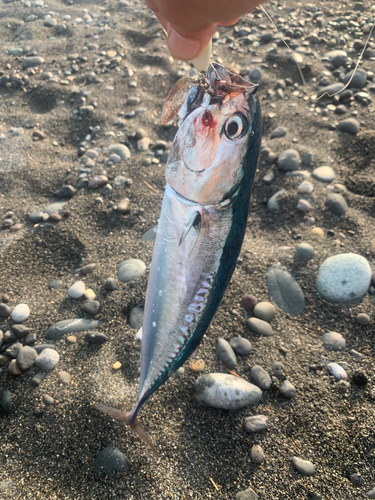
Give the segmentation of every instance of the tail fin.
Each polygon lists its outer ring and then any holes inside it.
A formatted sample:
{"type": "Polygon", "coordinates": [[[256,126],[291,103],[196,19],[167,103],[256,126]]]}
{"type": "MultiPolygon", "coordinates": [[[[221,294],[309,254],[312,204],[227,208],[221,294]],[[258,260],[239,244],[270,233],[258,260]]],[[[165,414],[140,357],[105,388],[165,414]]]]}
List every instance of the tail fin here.
{"type": "Polygon", "coordinates": [[[130,413],[119,410],[99,403],[95,403],[93,407],[97,410],[102,412],[112,417],[113,418],[122,422],[129,426],[138,436],[154,453],[159,454],[157,449],[155,445],[144,430],[139,423],[137,418],[133,419],[130,418],[130,413]]]}

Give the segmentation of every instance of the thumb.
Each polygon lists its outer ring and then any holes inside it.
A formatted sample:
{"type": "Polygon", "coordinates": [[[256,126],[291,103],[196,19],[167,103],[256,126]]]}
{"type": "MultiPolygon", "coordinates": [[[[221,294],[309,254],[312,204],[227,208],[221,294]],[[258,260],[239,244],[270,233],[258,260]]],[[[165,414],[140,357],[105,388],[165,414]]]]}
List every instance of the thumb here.
{"type": "Polygon", "coordinates": [[[200,55],[208,45],[217,28],[218,24],[215,23],[199,31],[191,32],[185,31],[173,24],[167,23],[168,44],[171,55],[177,59],[188,61],[194,59],[200,55]]]}

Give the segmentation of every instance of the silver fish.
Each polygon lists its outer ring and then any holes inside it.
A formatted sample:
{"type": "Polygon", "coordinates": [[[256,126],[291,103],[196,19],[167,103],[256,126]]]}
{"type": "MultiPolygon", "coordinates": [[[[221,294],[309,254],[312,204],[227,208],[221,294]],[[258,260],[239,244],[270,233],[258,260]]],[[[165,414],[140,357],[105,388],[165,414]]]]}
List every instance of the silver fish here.
{"type": "MultiPolygon", "coordinates": [[[[144,403],[189,357],[198,346],[217,309],[234,270],[243,240],[245,231],[251,190],[259,154],[261,138],[260,108],[256,95],[257,86],[229,72],[217,64],[212,64],[204,77],[205,85],[197,85],[190,89],[180,110],[179,128],[172,145],[166,169],[167,184],[162,205],[150,271],[142,331],[141,370],[138,396],[131,412],[127,413],[96,403],[96,408],[130,425],[149,446],[154,446],[138,423],[137,414],[144,403]]],[[[173,101],[166,106],[169,118],[173,113],[173,101]]],[[[181,92],[171,91],[172,99],[178,94],[181,100],[181,92]]]]}

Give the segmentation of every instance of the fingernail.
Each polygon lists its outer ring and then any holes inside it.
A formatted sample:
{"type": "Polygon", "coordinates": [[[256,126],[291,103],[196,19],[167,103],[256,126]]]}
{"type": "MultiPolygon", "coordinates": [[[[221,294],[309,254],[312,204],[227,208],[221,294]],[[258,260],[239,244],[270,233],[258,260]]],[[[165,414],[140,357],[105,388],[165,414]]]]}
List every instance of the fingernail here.
{"type": "Polygon", "coordinates": [[[201,47],[201,43],[200,41],[187,38],[183,37],[172,28],[169,34],[168,42],[170,51],[173,57],[178,59],[187,61],[193,59],[197,56],[199,52],[201,47]]]}

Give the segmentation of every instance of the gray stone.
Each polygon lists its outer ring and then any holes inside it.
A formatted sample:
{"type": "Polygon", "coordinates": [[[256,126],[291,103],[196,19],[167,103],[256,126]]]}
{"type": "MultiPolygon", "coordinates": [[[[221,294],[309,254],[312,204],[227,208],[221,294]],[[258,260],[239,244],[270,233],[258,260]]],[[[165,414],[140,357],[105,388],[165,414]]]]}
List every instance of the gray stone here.
{"type": "Polygon", "coordinates": [[[48,18],[50,19],[46,19],[43,24],[44,24],[45,27],[47,27],[51,28],[56,26],[57,24],[57,19],[55,18],[48,18]]]}
{"type": "Polygon", "coordinates": [[[371,321],[369,316],[367,314],[363,313],[359,313],[358,315],[357,313],[356,319],[355,317],[357,323],[363,326],[365,326],[369,325],[371,321]]]}
{"type": "Polygon", "coordinates": [[[129,259],[122,262],[118,265],[118,277],[121,282],[126,283],[134,280],[139,277],[143,275],[146,269],[146,265],[142,260],[138,259],[129,259]]]}
{"type": "Polygon", "coordinates": [[[11,345],[5,352],[10,358],[15,359],[17,358],[19,352],[23,347],[24,346],[20,343],[18,342],[16,343],[11,345]]]}
{"type": "Polygon", "coordinates": [[[256,317],[260,319],[269,322],[273,320],[276,314],[276,309],[274,305],[268,302],[264,301],[262,302],[258,302],[255,306],[253,312],[256,317]]]}
{"type": "Polygon", "coordinates": [[[335,172],[334,171],[331,167],[327,166],[322,166],[313,170],[312,175],[314,178],[322,182],[329,183],[333,181],[335,176],[335,172]]]}
{"type": "Polygon", "coordinates": [[[2,303],[0,303],[0,317],[5,318],[9,317],[10,316],[12,311],[10,307],[6,304],[2,303]]]}
{"type": "Polygon", "coordinates": [[[293,316],[299,316],[305,308],[305,299],[303,291],[295,280],[287,270],[278,266],[273,266],[269,268],[267,275],[267,286],[269,292],[277,306],[285,312],[293,316]]]}
{"type": "Polygon", "coordinates": [[[101,345],[108,341],[108,338],[104,333],[100,332],[89,332],[85,334],[85,341],[86,341],[91,344],[101,345]]]}
{"type": "Polygon", "coordinates": [[[288,398],[292,398],[295,394],[296,390],[294,386],[287,380],[285,380],[280,387],[280,392],[284,397],[288,398]]]}
{"type": "Polygon", "coordinates": [[[108,196],[112,193],[112,189],[113,190],[111,185],[110,184],[106,184],[103,188],[101,193],[104,197],[108,196]]]}
{"type": "Polygon", "coordinates": [[[72,198],[77,191],[73,186],[69,185],[65,185],[61,187],[61,188],[54,192],[54,195],[58,198],[72,198]]]}
{"type": "Polygon", "coordinates": [[[326,332],[322,337],[322,343],[325,348],[329,350],[338,352],[339,351],[343,351],[346,347],[346,341],[344,337],[339,333],[331,331],[332,332],[326,332]]]}
{"type": "Polygon", "coordinates": [[[92,300],[87,300],[82,303],[81,308],[83,311],[91,315],[96,315],[98,312],[100,307],[100,303],[98,301],[92,300]]]}
{"type": "Polygon", "coordinates": [[[57,340],[61,338],[66,334],[71,333],[77,333],[95,329],[99,326],[99,321],[80,318],[76,318],[74,319],[69,319],[57,322],[50,327],[47,331],[46,335],[46,339],[51,340],[57,340]]]}
{"type": "Polygon", "coordinates": [[[262,463],[263,462],[265,457],[263,448],[259,445],[253,445],[250,451],[250,457],[252,462],[258,464],[262,463]]]}
{"type": "Polygon", "coordinates": [[[37,354],[40,354],[43,350],[48,348],[49,349],[55,349],[55,345],[53,344],[42,344],[34,346],[35,351],[36,349],[37,354]]]}
{"type": "Polygon", "coordinates": [[[12,411],[11,397],[11,393],[10,391],[6,389],[0,388],[0,415],[6,415],[11,413],[12,411]]]}
{"type": "Polygon", "coordinates": [[[39,386],[42,381],[44,377],[44,372],[38,372],[31,380],[31,384],[36,387],[39,386]]]}
{"type": "Polygon", "coordinates": [[[337,128],[339,131],[351,134],[351,135],[355,135],[359,132],[360,128],[360,125],[358,121],[354,118],[348,118],[338,123],[337,128]]]}
{"type": "Polygon", "coordinates": [[[286,135],[287,131],[284,127],[280,127],[280,126],[275,129],[274,128],[273,132],[272,132],[270,137],[271,139],[276,138],[284,137],[286,135]]]}
{"type": "Polygon", "coordinates": [[[41,64],[43,64],[45,61],[43,57],[35,56],[31,56],[25,58],[22,63],[22,69],[26,69],[38,66],[41,64]]]}
{"type": "Polygon", "coordinates": [[[299,199],[296,208],[300,211],[305,213],[312,209],[311,205],[308,200],[303,199],[299,199]]]}
{"type": "Polygon", "coordinates": [[[257,365],[255,365],[251,370],[251,375],[255,384],[263,390],[268,390],[271,386],[271,378],[267,371],[262,368],[261,366],[257,365]]]}
{"type": "Polygon", "coordinates": [[[348,84],[348,88],[352,88],[361,89],[366,86],[367,74],[365,70],[360,68],[355,69],[357,70],[353,70],[346,74],[343,80],[344,85],[348,84]],[[350,84],[349,82],[350,79],[350,84]]]}
{"type": "Polygon", "coordinates": [[[285,367],[284,367],[283,363],[279,361],[276,361],[272,363],[272,370],[274,374],[278,379],[282,379],[284,376],[285,367]]]}
{"type": "Polygon", "coordinates": [[[274,333],[272,327],[269,323],[258,318],[250,318],[248,321],[248,325],[253,332],[260,335],[265,336],[272,336],[274,333]]]}
{"type": "Polygon", "coordinates": [[[258,83],[262,76],[261,70],[258,68],[253,68],[249,73],[249,77],[250,81],[254,81],[257,83],[258,83]]]}
{"type": "Polygon", "coordinates": [[[318,98],[323,96],[326,97],[331,97],[338,93],[339,92],[344,88],[344,84],[340,83],[336,83],[324,87],[320,89],[317,93],[318,98]]]}
{"type": "Polygon", "coordinates": [[[97,474],[102,475],[103,474],[110,477],[117,472],[126,472],[128,469],[128,465],[124,455],[121,451],[117,448],[106,447],[99,453],[95,459],[94,467],[97,474]]]}
{"type": "Polygon", "coordinates": [[[59,379],[62,384],[67,385],[71,382],[71,376],[68,372],[64,371],[60,371],[58,375],[59,379]]]}
{"type": "Polygon", "coordinates": [[[84,266],[79,269],[79,273],[83,276],[85,276],[92,273],[95,268],[96,268],[97,264],[96,263],[92,263],[84,266]]]}
{"type": "Polygon", "coordinates": [[[230,340],[230,345],[235,352],[236,353],[243,356],[246,356],[250,354],[252,347],[250,341],[244,338],[239,336],[240,337],[235,337],[230,340]]]}
{"type": "Polygon", "coordinates": [[[68,292],[68,296],[75,299],[81,298],[85,292],[85,285],[83,281],[77,281],[69,288],[68,292]]]}
{"type": "Polygon", "coordinates": [[[198,378],[195,383],[195,395],[198,402],[206,406],[222,409],[232,410],[242,408],[250,404],[255,404],[259,402],[262,396],[261,390],[256,386],[244,380],[229,374],[219,373],[212,373],[198,378]]]}
{"type": "Polygon", "coordinates": [[[295,250],[293,258],[295,262],[306,262],[310,260],[314,257],[315,249],[314,251],[314,247],[307,243],[302,243],[298,244],[295,250]]]}
{"type": "Polygon", "coordinates": [[[304,475],[311,476],[315,474],[315,467],[312,462],[305,460],[304,460],[296,456],[292,458],[292,463],[295,469],[299,472],[304,475]]]}
{"type": "Polygon", "coordinates": [[[143,323],[143,321],[144,309],[140,307],[136,306],[134,307],[133,307],[129,315],[129,323],[130,327],[137,330],[137,331],[142,327],[143,323]]]}
{"type": "Polygon", "coordinates": [[[286,172],[296,170],[299,168],[301,160],[298,151],[293,149],[289,149],[282,152],[279,156],[277,163],[277,167],[281,170],[286,172]]]}
{"type": "Polygon", "coordinates": [[[108,181],[108,180],[107,176],[103,175],[96,175],[98,176],[94,176],[88,183],[87,187],[91,190],[97,189],[106,185],[108,181]]]}
{"type": "Polygon", "coordinates": [[[44,212],[40,211],[36,211],[38,212],[34,212],[29,215],[29,219],[33,224],[41,222],[43,218],[44,212]]]}
{"type": "Polygon", "coordinates": [[[371,499],[375,499],[375,488],[371,489],[373,490],[370,490],[366,493],[369,498],[371,499]]]}
{"type": "Polygon", "coordinates": [[[27,304],[18,304],[13,310],[11,316],[11,318],[14,322],[19,323],[23,322],[23,321],[27,320],[30,314],[30,310],[27,304]]]}
{"type": "Polygon", "coordinates": [[[278,191],[268,199],[267,204],[267,208],[270,212],[274,212],[279,210],[280,209],[278,201],[279,198],[286,193],[286,189],[282,189],[278,191]]]}
{"type": "Polygon", "coordinates": [[[35,364],[41,369],[46,371],[50,371],[51,370],[56,366],[58,362],[60,357],[59,354],[55,350],[47,348],[43,350],[35,360],[35,364]]]}
{"type": "Polygon", "coordinates": [[[258,500],[259,497],[258,496],[251,488],[249,488],[245,490],[237,493],[236,495],[236,499],[234,500],[258,500]]]}
{"type": "Polygon", "coordinates": [[[34,363],[38,355],[36,351],[32,347],[28,346],[26,346],[21,349],[20,350],[17,356],[17,363],[21,370],[25,371],[31,368],[31,367],[34,363]]]}
{"type": "Polygon", "coordinates": [[[129,148],[125,145],[120,143],[117,143],[106,148],[106,152],[110,154],[113,153],[117,154],[123,160],[125,160],[130,159],[131,155],[129,148]]]}
{"type": "Polygon", "coordinates": [[[248,432],[254,433],[261,432],[262,432],[268,429],[268,417],[267,417],[263,415],[255,415],[245,418],[244,423],[244,429],[248,432]]]}
{"type": "Polygon", "coordinates": [[[158,226],[154,226],[144,233],[143,234],[141,238],[142,241],[145,242],[154,242],[156,238],[157,230],[158,226]]]}
{"type": "Polygon", "coordinates": [[[356,472],[350,475],[350,480],[353,485],[357,487],[362,487],[364,484],[364,479],[360,473],[356,472]]]}
{"type": "Polygon", "coordinates": [[[105,283],[104,286],[105,289],[109,291],[113,291],[117,289],[118,287],[118,281],[114,278],[108,278],[105,283]]]}
{"type": "Polygon", "coordinates": [[[49,205],[42,211],[47,214],[50,215],[60,212],[64,205],[68,204],[67,203],[66,201],[59,201],[61,202],[56,202],[49,205]]]}
{"type": "Polygon", "coordinates": [[[326,259],[320,266],[316,284],[318,292],[325,300],[335,303],[340,303],[362,298],[367,291],[370,284],[371,276],[371,269],[367,260],[363,257],[353,253],[346,253],[333,256],[326,259]]]}
{"type": "Polygon", "coordinates": [[[327,197],[325,203],[326,208],[332,213],[335,215],[340,216],[344,215],[347,211],[348,207],[347,203],[345,199],[342,195],[335,193],[330,193],[327,197]]]}
{"type": "Polygon", "coordinates": [[[336,67],[344,66],[346,64],[347,60],[347,52],[343,50],[333,50],[324,54],[322,58],[323,61],[326,60],[331,64],[332,64],[336,67]]]}
{"type": "Polygon", "coordinates": [[[231,370],[234,369],[237,364],[236,356],[233,350],[228,341],[222,338],[218,338],[216,345],[216,354],[219,359],[225,366],[231,370]]]}
{"type": "Polygon", "coordinates": [[[12,330],[15,334],[18,340],[19,339],[20,340],[26,337],[26,335],[30,332],[30,328],[24,325],[20,324],[17,324],[12,326],[12,330]]]}

